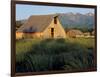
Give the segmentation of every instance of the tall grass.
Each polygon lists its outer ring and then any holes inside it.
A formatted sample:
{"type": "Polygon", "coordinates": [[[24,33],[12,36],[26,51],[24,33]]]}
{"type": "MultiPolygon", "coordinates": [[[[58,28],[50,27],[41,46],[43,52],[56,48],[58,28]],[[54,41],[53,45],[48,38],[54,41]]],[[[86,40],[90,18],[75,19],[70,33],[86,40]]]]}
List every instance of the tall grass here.
{"type": "MultiPolygon", "coordinates": [[[[58,70],[62,70],[79,69],[83,69],[87,68],[94,67],[93,61],[93,47],[92,46],[89,47],[92,47],[91,49],[87,49],[89,48],[84,43],[85,39],[83,42],[83,45],[81,41],[75,40],[77,41],[73,40],[59,39],[46,39],[44,40],[39,40],[35,41],[37,40],[25,41],[24,39],[24,42],[22,41],[17,42],[16,45],[16,72],[34,72],[41,71],[58,70]],[[21,46],[22,50],[19,49],[21,46]]],[[[95,42],[91,40],[91,44],[93,42],[95,42]]],[[[88,40],[86,40],[87,42],[88,45],[88,40]]]]}
{"type": "Polygon", "coordinates": [[[19,60],[17,61],[22,61],[26,53],[26,52],[30,52],[32,50],[32,46],[40,42],[42,40],[38,39],[27,39],[25,40],[17,40],[16,43],[16,61],[19,60]]]}
{"type": "Polygon", "coordinates": [[[94,38],[71,38],[67,39],[71,42],[76,43],[78,43],[86,47],[87,48],[93,48],[95,44],[95,42],[94,38]]]}

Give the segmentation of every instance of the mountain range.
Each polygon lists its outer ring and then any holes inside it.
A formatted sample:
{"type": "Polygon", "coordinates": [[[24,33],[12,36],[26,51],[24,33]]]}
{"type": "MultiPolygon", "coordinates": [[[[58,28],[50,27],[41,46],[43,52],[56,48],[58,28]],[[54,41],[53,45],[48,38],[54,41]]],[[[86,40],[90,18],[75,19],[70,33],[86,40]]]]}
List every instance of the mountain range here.
{"type": "Polygon", "coordinates": [[[94,14],[92,13],[83,14],[77,13],[76,14],[72,13],[66,13],[64,14],[60,14],[59,18],[61,22],[61,23],[64,27],[65,28],[93,28],[94,24],[94,14]]]}
{"type": "MultiPolygon", "coordinates": [[[[94,23],[95,19],[94,21],[95,17],[94,19],[94,14],[92,13],[81,14],[79,13],[73,13],[69,12],[71,13],[64,13],[58,14],[59,16],[60,22],[63,26],[65,28],[89,28],[87,29],[92,28],[93,28],[95,24],[94,23]]],[[[20,20],[22,24],[27,21],[25,20],[20,20]]]]}

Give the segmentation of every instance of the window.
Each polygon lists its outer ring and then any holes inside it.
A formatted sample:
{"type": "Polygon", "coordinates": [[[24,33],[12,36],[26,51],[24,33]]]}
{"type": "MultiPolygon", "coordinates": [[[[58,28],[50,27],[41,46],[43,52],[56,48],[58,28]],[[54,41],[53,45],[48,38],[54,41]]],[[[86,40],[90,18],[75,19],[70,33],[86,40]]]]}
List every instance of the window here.
{"type": "Polygon", "coordinates": [[[51,36],[53,39],[54,35],[54,28],[51,28],[51,36]]]}
{"type": "Polygon", "coordinates": [[[54,24],[57,24],[57,17],[58,16],[54,17],[54,24]]]}
{"type": "Polygon", "coordinates": [[[51,28],[51,32],[53,33],[54,32],[54,28],[51,28]]]}

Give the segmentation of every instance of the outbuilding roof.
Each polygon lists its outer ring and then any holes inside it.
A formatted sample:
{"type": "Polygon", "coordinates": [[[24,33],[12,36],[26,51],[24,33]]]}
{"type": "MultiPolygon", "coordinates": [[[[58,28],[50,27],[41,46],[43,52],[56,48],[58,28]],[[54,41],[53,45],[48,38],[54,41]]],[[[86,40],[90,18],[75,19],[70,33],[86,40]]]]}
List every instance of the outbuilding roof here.
{"type": "Polygon", "coordinates": [[[70,30],[66,33],[69,35],[82,35],[84,33],[79,30],[71,29],[73,30],[70,30]]]}

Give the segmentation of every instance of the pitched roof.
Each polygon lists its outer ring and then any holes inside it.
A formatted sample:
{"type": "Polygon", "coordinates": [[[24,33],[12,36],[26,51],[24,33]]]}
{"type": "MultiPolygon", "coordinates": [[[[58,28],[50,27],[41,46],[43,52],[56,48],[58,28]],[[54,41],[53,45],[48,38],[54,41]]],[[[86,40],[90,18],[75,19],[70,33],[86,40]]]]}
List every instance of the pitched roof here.
{"type": "Polygon", "coordinates": [[[18,32],[42,32],[51,22],[54,17],[58,15],[57,14],[53,14],[51,15],[36,15],[30,16],[28,20],[16,31],[18,32]]]}

